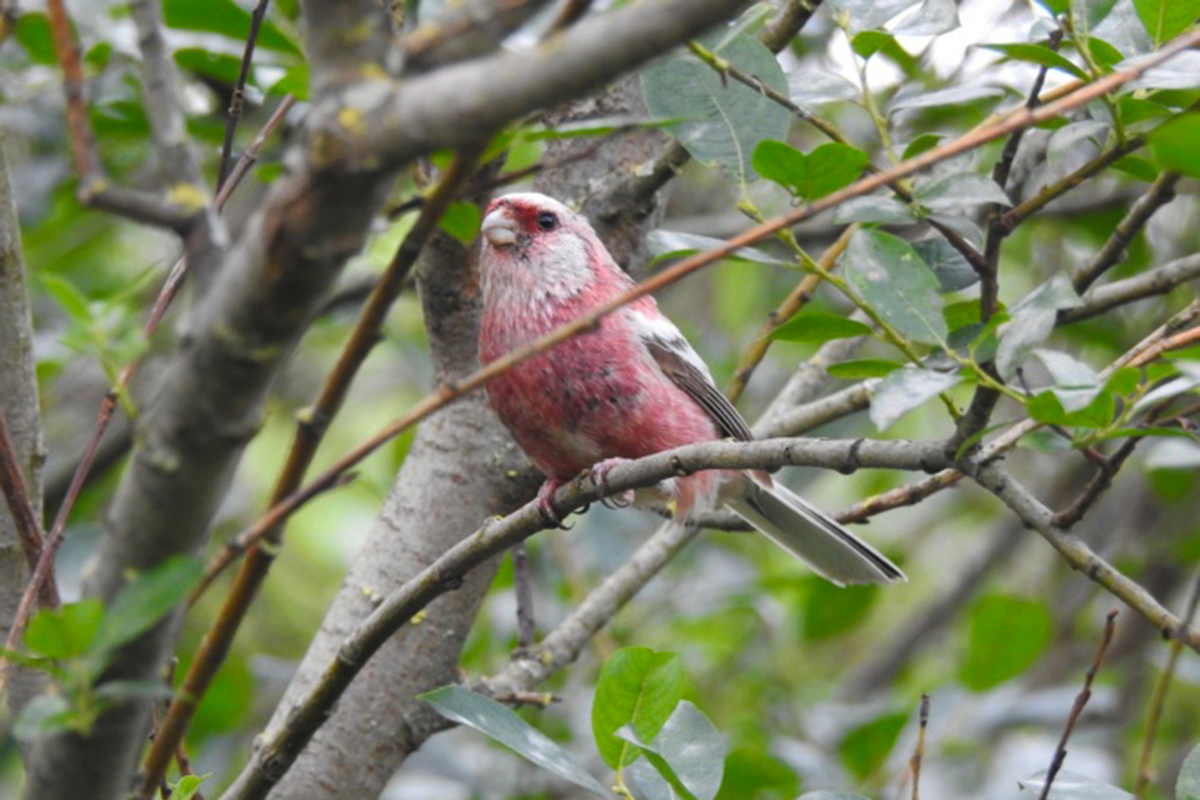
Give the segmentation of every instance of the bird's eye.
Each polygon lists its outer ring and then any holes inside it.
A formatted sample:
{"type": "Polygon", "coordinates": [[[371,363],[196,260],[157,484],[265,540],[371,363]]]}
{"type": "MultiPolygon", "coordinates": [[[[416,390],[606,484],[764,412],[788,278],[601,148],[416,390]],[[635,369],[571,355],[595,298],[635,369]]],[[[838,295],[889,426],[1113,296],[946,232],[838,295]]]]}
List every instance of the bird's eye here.
{"type": "Polygon", "coordinates": [[[548,211],[543,211],[538,214],[536,220],[538,226],[540,230],[547,232],[554,230],[558,225],[558,218],[555,213],[548,211]]]}

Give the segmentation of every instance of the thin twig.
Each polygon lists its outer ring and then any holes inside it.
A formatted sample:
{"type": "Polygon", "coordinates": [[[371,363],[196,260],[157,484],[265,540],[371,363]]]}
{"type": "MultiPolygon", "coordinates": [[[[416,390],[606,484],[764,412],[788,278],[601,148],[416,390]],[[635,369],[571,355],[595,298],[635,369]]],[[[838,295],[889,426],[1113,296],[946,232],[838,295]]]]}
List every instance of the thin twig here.
{"type": "Polygon", "coordinates": [[[924,754],[926,729],[928,724],[930,707],[930,696],[926,693],[922,693],[919,712],[919,726],[917,743],[909,762],[912,782],[911,791],[911,800],[920,800],[919,786],[921,765],[924,754]]]}
{"type": "Polygon", "coordinates": [[[514,546],[511,553],[516,601],[517,631],[517,642],[519,650],[526,650],[533,644],[535,633],[535,623],[532,587],[532,579],[527,544],[522,541],[514,546]]]}
{"type": "Polygon", "coordinates": [[[79,50],[72,31],[72,24],[67,14],[63,0],[47,0],[47,15],[52,31],[55,54],[62,68],[66,107],[67,127],[77,174],[84,183],[99,172],[99,164],[95,151],[95,137],[87,111],[83,87],[83,74],[79,50]]]}
{"type": "Polygon", "coordinates": [[[1176,667],[1183,646],[1183,633],[1194,620],[1200,600],[1200,571],[1192,581],[1184,613],[1181,617],[1181,629],[1170,644],[1166,663],[1156,682],[1148,710],[1145,736],[1142,745],[1137,777],[1133,793],[1136,798],[1144,797],[1154,777],[1151,765],[1152,756],[1159,723],[1167,694],[1174,677],[1176,667]]]}
{"type": "MultiPolygon", "coordinates": [[[[809,302],[822,280],[821,276],[811,273],[804,276],[792,291],[767,318],[757,332],[754,339],[741,356],[725,391],[731,402],[736,402],[744,391],[755,370],[765,356],[772,343],[771,335],[809,302]]],[[[845,249],[857,225],[851,225],[827,248],[818,261],[822,269],[826,271],[833,269],[837,259],[845,249]]]]}
{"type": "Polygon", "coordinates": [[[1175,187],[1182,176],[1178,173],[1164,170],[1142,196],[1133,204],[1126,215],[1114,229],[1105,244],[1090,262],[1077,271],[1072,280],[1076,292],[1082,294],[1101,276],[1124,257],[1128,245],[1156,212],[1176,197],[1175,187]]]}
{"type": "MultiPolygon", "coordinates": [[[[15,454],[15,448],[9,432],[5,413],[0,409],[0,489],[3,493],[15,526],[18,540],[30,571],[35,570],[44,545],[44,534],[33,505],[22,469],[15,454]]],[[[59,601],[56,587],[52,579],[43,586],[42,604],[55,608],[59,601]]]]}
{"type": "Polygon", "coordinates": [[[237,79],[231,95],[218,171],[217,187],[218,193],[225,182],[231,161],[234,138],[243,109],[245,90],[261,23],[265,16],[269,0],[259,0],[251,14],[250,26],[246,41],[237,79]]]}
{"type": "Polygon", "coordinates": [[[1115,620],[1119,612],[1115,609],[1107,613],[1102,639],[1092,664],[1086,674],[1083,688],[1077,696],[1045,777],[1039,800],[1046,800],[1054,780],[1062,765],[1067,753],[1066,744],[1091,695],[1091,686],[1101,664],[1106,651],[1112,639],[1115,628],[1115,620]]]}

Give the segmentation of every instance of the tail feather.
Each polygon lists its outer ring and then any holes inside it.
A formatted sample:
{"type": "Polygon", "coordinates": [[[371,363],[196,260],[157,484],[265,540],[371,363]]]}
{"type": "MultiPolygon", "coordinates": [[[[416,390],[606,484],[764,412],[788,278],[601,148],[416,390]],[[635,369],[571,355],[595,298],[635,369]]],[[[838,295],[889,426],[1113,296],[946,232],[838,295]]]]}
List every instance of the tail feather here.
{"type": "Polygon", "coordinates": [[[766,536],[810,566],[816,573],[838,585],[866,583],[885,583],[908,580],[902,571],[874,548],[848,530],[824,512],[779,484],[764,486],[754,479],[744,481],[744,490],[724,499],[728,506],[766,536]]]}

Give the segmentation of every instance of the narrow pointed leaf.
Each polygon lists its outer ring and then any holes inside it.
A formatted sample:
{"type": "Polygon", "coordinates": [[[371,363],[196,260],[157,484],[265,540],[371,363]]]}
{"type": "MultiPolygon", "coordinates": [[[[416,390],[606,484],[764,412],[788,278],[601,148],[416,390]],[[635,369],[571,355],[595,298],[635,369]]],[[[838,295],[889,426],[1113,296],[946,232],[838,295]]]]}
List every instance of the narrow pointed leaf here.
{"type": "Polygon", "coordinates": [[[494,700],[459,686],[450,685],[417,696],[432,707],[443,717],[475,729],[510,748],[519,755],[565,780],[598,796],[609,797],[605,788],[568,753],[558,745],[524,721],[511,710],[494,700]]]}

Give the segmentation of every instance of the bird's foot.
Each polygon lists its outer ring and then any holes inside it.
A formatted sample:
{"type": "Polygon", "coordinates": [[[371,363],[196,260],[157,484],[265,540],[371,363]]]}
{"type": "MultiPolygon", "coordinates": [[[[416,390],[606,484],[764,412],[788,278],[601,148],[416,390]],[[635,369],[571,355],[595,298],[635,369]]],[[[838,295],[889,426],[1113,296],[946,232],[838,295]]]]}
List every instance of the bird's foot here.
{"type": "Polygon", "coordinates": [[[549,526],[560,529],[569,529],[569,526],[565,525],[562,517],[553,504],[554,496],[558,490],[565,482],[547,478],[539,489],[537,497],[537,505],[543,517],[549,526]]]}
{"type": "Polygon", "coordinates": [[[635,496],[634,490],[629,490],[610,496],[607,484],[607,474],[612,468],[629,462],[631,459],[619,458],[609,458],[594,465],[590,470],[592,480],[598,490],[600,502],[607,508],[614,509],[627,508],[633,503],[635,496]]]}

